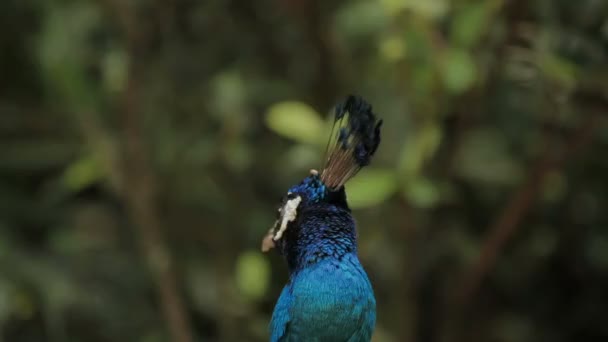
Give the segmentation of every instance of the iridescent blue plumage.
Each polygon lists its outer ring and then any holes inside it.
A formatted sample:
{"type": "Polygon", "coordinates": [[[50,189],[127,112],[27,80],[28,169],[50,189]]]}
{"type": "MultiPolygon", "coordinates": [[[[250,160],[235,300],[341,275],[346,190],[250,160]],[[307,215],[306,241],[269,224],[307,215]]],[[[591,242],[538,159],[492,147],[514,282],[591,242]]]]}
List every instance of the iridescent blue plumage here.
{"type": "Polygon", "coordinates": [[[305,195],[308,201],[316,203],[325,198],[326,187],[317,175],[312,175],[307,177],[299,184],[292,187],[288,190],[288,193],[296,193],[305,195]]]}
{"type": "Polygon", "coordinates": [[[380,140],[379,129],[382,121],[377,122],[370,105],[358,97],[350,96],[344,103],[336,107],[335,120],[338,126],[328,147],[326,163],[321,173],[314,171],[300,183],[290,188],[280,207],[277,222],[265,240],[262,248],[276,247],[286,260],[290,274],[289,281],[283,290],[275,307],[270,326],[272,341],[370,341],[376,321],[375,300],[370,282],[357,256],[356,226],[346,200],[344,183],[355,175],[360,168],[368,164],[376,150],[380,140]]]}

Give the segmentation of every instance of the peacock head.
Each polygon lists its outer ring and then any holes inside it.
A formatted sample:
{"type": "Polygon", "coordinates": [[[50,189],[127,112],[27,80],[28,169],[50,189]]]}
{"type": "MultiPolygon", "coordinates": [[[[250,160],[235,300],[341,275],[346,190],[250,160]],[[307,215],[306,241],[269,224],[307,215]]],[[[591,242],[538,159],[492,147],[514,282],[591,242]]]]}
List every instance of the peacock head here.
{"type": "Polygon", "coordinates": [[[334,112],[334,122],[331,134],[327,145],[325,163],[321,172],[312,169],[309,175],[298,184],[291,187],[283,198],[277,210],[277,220],[262,241],[262,250],[265,252],[275,247],[282,239],[286,230],[294,224],[298,214],[298,210],[312,204],[325,203],[348,209],[343,185],[350,179],[355,176],[360,169],[369,164],[380,142],[380,128],[383,120],[377,120],[372,111],[372,106],[360,97],[351,95],[342,103],[337,105],[334,112]]]}

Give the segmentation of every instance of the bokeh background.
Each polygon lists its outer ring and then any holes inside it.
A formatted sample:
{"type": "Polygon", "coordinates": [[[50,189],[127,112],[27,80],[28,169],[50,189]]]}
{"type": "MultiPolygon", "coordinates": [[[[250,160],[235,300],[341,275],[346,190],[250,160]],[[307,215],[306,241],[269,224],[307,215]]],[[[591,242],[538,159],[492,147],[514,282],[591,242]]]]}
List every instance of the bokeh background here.
{"type": "Polygon", "coordinates": [[[350,92],[364,96],[384,120],[383,143],[372,165],[346,186],[359,227],[360,255],[374,285],[378,302],[378,323],[374,341],[451,342],[608,341],[608,127],[608,1],[598,0],[339,0],[207,0],[1,0],[0,11],[0,341],[144,341],[265,341],[273,305],[288,274],[278,253],[261,254],[260,241],[273,222],[277,203],[287,188],[320,166],[330,108],[350,92]]]}

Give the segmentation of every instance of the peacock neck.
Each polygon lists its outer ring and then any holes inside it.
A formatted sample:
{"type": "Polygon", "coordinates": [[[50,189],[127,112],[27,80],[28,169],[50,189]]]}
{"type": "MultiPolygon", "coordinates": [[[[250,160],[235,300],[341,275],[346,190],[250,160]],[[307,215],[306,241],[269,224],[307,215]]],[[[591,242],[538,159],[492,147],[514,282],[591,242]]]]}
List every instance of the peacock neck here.
{"type": "Polygon", "coordinates": [[[339,261],[346,255],[351,254],[356,254],[357,250],[356,232],[355,225],[349,210],[333,206],[321,206],[316,208],[312,208],[302,213],[304,217],[299,221],[297,229],[291,231],[295,233],[288,238],[288,245],[285,252],[289,269],[291,273],[310,267],[324,260],[332,259],[339,261]]]}

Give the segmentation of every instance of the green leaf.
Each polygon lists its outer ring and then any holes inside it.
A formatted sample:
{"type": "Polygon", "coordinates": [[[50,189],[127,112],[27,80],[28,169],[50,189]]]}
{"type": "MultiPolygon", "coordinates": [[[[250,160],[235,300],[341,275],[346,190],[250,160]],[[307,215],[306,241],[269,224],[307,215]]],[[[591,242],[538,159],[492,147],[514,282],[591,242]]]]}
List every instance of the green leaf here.
{"type": "Polygon", "coordinates": [[[89,35],[98,27],[101,19],[100,12],[94,4],[80,3],[69,6],[64,6],[53,9],[46,18],[40,39],[40,43],[38,47],[38,54],[44,77],[61,97],[61,101],[66,101],[73,110],[88,110],[95,105],[98,100],[97,86],[93,85],[87,78],[87,66],[90,58],[88,46],[89,35]]]}
{"type": "Polygon", "coordinates": [[[441,74],[444,84],[448,91],[454,94],[461,94],[472,86],[476,78],[476,67],[473,60],[468,51],[461,49],[451,49],[445,54],[441,68],[441,74]]]}
{"type": "Polygon", "coordinates": [[[398,36],[392,36],[384,39],[380,44],[379,48],[381,56],[388,61],[393,62],[400,60],[406,55],[406,47],[404,39],[398,36]]]}
{"type": "Polygon", "coordinates": [[[458,11],[454,17],[451,30],[452,34],[452,42],[467,47],[471,46],[477,42],[485,31],[488,18],[488,7],[483,3],[475,3],[469,5],[458,11]]]}
{"type": "Polygon", "coordinates": [[[268,111],[266,117],[266,123],[269,128],[278,134],[296,141],[304,143],[319,144],[322,139],[321,134],[325,133],[325,124],[318,113],[312,108],[306,104],[294,101],[288,101],[275,104],[268,111]]]}
{"type": "Polygon", "coordinates": [[[345,38],[355,38],[378,33],[384,30],[389,23],[389,18],[384,8],[375,1],[357,1],[344,6],[338,11],[334,21],[336,33],[345,38]]]}
{"type": "Polygon", "coordinates": [[[437,204],[440,199],[440,192],[437,186],[431,181],[425,178],[420,177],[407,184],[404,190],[404,194],[410,203],[419,208],[430,208],[437,204]]]}
{"type": "Polygon", "coordinates": [[[251,300],[257,300],[261,298],[268,288],[270,277],[270,267],[268,262],[261,252],[253,251],[246,251],[240,255],[237,261],[235,274],[236,280],[236,284],[241,293],[251,300]]]}
{"type": "Polygon", "coordinates": [[[442,137],[442,133],[440,127],[434,123],[430,123],[425,125],[410,139],[404,144],[398,164],[398,169],[406,178],[414,176],[419,173],[424,164],[434,156],[441,141],[442,137]]]}
{"type": "Polygon", "coordinates": [[[99,180],[103,177],[103,172],[100,164],[97,159],[90,156],[86,156],[76,161],[70,165],[68,167],[64,172],[63,176],[63,180],[65,184],[70,190],[77,191],[99,180]]]}
{"type": "Polygon", "coordinates": [[[122,92],[125,88],[127,83],[128,67],[129,62],[128,60],[128,56],[124,50],[120,49],[110,50],[104,57],[103,62],[103,75],[104,85],[107,90],[111,92],[122,92]]]}
{"type": "Polygon", "coordinates": [[[449,8],[449,2],[446,0],[427,0],[423,1],[415,0],[381,0],[380,2],[391,16],[395,16],[404,10],[409,10],[413,12],[417,15],[431,19],[438,19],[444,16],[447,12],[449,8]]]}
{"type": "Polygon", "coordinates": [[[546,77],[563,86],[568,87],[572,87],[576,83],[577,77],[577,70],[575,65],[569,62],[569,61],[554,54],[548,52],[546,53],[541,53],[539,57],[539,62],[538,64],[546,77]]]}
{"type": "Polygon", "coordinates": [[[244,81],[240,73],[234,70],[229,70],[219,74],[214,78],[212,83],[213,89],[213,114],[218,115],[218,117],[237,115],[241,112],[246,98],[246,89],[244,81]]]}
{"type": "Polygon", "coordinates": [[[370,169],[364,170],[346,184],[346,188],[348,203],[351,208],[363,208],[373,206],[381,203],[387,199],[397,191],[397,180],[394,172],[387,169],[370,169]]]}

